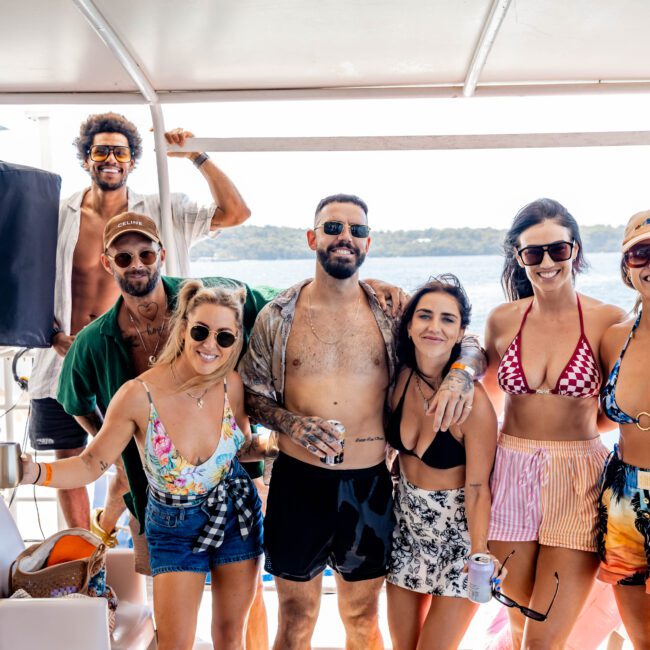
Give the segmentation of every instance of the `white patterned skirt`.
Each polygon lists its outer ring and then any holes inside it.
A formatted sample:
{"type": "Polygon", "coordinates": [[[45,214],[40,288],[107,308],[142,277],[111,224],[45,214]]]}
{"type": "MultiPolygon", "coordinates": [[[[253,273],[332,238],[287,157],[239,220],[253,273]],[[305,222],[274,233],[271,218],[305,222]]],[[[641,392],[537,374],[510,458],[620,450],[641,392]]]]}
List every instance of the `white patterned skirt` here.
{"type": "Polygon", "coordinates": [[[467,575],[463,571],[471,546],[465,511],[464,488],[432,491],[419,488],[406,480],[402,474],[399,481],[394,500],[396,524],[393,534],[389,571],[386,578],[388,582],[415,592],[440,596],[466,597],[467,575]]]}

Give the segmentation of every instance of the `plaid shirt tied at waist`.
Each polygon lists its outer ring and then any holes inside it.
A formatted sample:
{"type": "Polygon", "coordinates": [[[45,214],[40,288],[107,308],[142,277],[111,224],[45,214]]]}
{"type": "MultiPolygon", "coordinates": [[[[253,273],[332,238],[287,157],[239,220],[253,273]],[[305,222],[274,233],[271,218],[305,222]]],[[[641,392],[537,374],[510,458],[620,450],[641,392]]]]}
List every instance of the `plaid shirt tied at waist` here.
{"type": "Polygon", "coordinates": [[[194,545],[193,552],[203,552],[213,548],[218,548],[224,540],[228,509],[228,500],[231,499],[238,519],[240,535],[245,540],[252,530],[254,523],[254,511],[251,504],[253,500],[253,490],[252,483],[247,476],[240,476],[232,477],[230,474],[223,479],[206,495],[178,495],[161,492],[149,486],[150,495],[159,502],[170,506],[197,505],[201,503],[209,518],[194,545]]]}

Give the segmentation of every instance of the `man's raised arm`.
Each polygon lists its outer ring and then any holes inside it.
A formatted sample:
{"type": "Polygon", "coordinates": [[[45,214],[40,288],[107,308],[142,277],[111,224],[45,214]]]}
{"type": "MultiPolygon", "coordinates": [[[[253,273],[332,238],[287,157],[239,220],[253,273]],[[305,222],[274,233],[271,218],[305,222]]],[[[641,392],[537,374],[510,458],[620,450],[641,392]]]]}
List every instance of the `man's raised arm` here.
{"type": "MultiPolygon", "coordinates": [[[[236,187],[226,174],[203,152],[168,152],[168,156],[189,158],[202,174],[208,183],[212,197],[217,206],[211,222],[211,230],[236,226],[245,222],[250,216],[251,212],[236,187]]],[[[183,146],[187,138],[194,137],[194,134],[181,128],[177,128],[164,134],[168,144],[183,146]]]]}

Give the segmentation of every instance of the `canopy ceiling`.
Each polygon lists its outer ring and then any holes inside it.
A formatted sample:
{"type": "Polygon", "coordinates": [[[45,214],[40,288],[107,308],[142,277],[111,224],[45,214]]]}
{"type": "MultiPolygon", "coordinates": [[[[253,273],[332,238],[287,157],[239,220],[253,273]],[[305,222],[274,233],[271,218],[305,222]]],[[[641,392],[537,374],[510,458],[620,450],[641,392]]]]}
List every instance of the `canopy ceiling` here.
{"type": "MultiPolygon", "coordinates": [[[[267,91],[277,91],[283,96],[308,92],[320,97],[335,94],[340,89],[421,92],[451,96],[461,94],[493,5],[506,9],[502,22],[495,25],[494,43],[483,65],[478,64],[476,94],[537,93],[552,89],[564,91],[650,90],[650,4],[644,0],[371,0],[94,0],[94,4],[161,101],[173,99],[166,93],[182,91],[175,99],[208,98],[238,98],[242,93],[268,95],[267,91]]],[[[86,0],[0,0],[0,102],[22,102],[31,93],[76,93],[131,94],[134,101],[142,101],[137,84],[95,31],[78,6],[86,0]]]]}

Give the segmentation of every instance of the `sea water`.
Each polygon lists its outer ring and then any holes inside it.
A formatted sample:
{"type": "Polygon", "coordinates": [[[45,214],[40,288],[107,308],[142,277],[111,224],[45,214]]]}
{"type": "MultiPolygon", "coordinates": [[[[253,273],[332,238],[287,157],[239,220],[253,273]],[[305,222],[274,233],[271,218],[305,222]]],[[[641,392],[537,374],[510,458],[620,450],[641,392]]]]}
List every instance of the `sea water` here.
{"type": "MultiPolygon", "coordinates": [[[[412,291],[431,276],[449,272],[458,276],[469,296],[472,306],[472,320],[469,330],[482,336],[488,312],[505,300],[500,283],[500,277],[503,265],[503,257],[496,255],[474,256],[407,257],[373,258],[370,252],[360,271],[361,278],[376,278],[399,286],[408,291],[412,291]]],[[[294,260],[197,261],[190,264],[193,277],[220,276],[238,279],[252,286],[265,285],[284,289],[305,278],[313,277],[316,262],[314,258],[294,260]]],[[[620,253],[595,253],[588,256],[589,270],[577,277],[577,287],[580,292],[629,310],[633,307],[635,293],[623,284],[619,273],[620,253]]]]}

